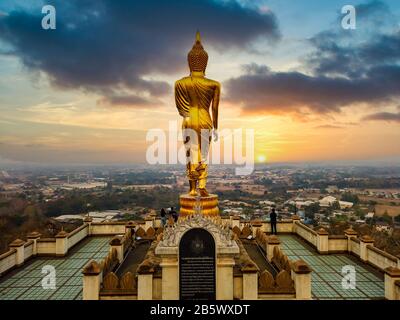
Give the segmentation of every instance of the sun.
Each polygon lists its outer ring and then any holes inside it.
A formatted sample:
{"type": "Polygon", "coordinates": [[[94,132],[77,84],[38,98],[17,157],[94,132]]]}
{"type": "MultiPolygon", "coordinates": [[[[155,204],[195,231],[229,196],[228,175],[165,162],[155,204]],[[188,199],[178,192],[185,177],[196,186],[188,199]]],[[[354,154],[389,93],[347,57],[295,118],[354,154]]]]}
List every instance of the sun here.
{"type": "Polygon", "coordinates": [[[264,155],[258,155],[257,157],[257,161],[260,163],[262,163],[266,162],[266,156],[264,155]]]}

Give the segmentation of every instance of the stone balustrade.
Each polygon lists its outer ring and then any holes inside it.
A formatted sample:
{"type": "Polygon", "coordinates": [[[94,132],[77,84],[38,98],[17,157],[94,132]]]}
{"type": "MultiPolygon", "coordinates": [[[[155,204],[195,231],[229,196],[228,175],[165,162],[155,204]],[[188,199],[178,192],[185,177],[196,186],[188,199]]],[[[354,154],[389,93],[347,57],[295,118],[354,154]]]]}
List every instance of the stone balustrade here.
{"type": "MultiPolygon", "coordinates": [[[[18,239],[11,243],[8,251],[0,256],[0,275],[22,265],[26,260],[36,256],[64,256],[77,244],[87,237],[93,235],[116,235],[110,243],[110,252],[115,252],[117,263],[121,263],[131,244],[133,235],[155,240],[161,228],[157,228],[157,217],[153,215],[141,224],[121,222],[93,223],[91,217],[86,217],[83,225],[70,232],[61,231],[53,238],[42,238],[40,234],[36,232],[29,234],[26,241],[18,239]]],[[[298,217],[294,216],[292,220],[278,221],[277,225],[278,233],[290,233],[298,235],[315,248],[320,254],[341,253],[349,253],[385,272],[385,294],[387,299],[400,299],[400,259],[374,246],[374,239],[367,236],[359,237],[353,229],[347,229],[343,235],[329,235],[324,229],[314,230],[300,222],[298,217]]],[[[157,266],[160,270],[159,274],[150,268],[148,273],[144,269],[147,262],[154,266],[154,249],[153,256],[146,258],[142,267],[138,273],[137,286],[137,299],[171,298],[176,300],[176,288],[166,288],[164,278],[176,274],[177,266],[177,261],[168,261],[169,257],[165,255],[157,262],[157,266]]],[[[280,243],[278,238],[266,235],[269,231],[269,223],[264,221],[242,222],[239,217],[232,216],[223,220],[222,226],[228,225],[239,238],[255,237],[269,261],[273,261],[274,255],[279,249],[280,243]]],[[[249,268],[241,270],[240,276],[232,274],[233,258],[224,260],[222,255],[217,264],[218,272],[223,272],[234,279],[229,295],[244,299],[255,299],[253,287],[260,288],[259,272],[249,268]]],[[[294,283],[295,293],[286,292],[286,298],[295,297],[301,299],[309,299],[308,286],[311,271],[304,266],[304,262],[290,262],[290,274],[294,283]]],[[[90,263],[84,271],[84,287],[88,288],[84,294],[84,299],[99,299],[99,293],[102,281],[104,265],[97,265],[90,263]],[[99,288],[96,296],[94,288],[99,288]]],[[[257,298],[267,298],[269,293],[259,294],[257,298]]],[[[173,283],[178,284],[177,278],[173,283]]]]}
{"type": "Polygon", "coordinates": [[[311,290],[311,274],[312,270],[303,260],[298,260],[291,264],[292,270],[292,276],[294,283],[296,294],[296,299],[301,300],[308,300],[312,299],[311,290]]]}
{"type": "MultiPolygon", "coordinates": [[[[122,222],[92,223],[92,217],[85,217],[83,225],[70,232],[62,230],[54,238],[42,238],[40,233],[34,232],[27,235],[27,242],[19,239],[12,242],[9,246],[9,250],[0,256],[0,276],[16,267],[20,266],[29,259],[36,256],[65,256],[69,251],[73,247],[89,236],[94,235],[125,235],[127,229],[133,231],[137,224],[122,222]]],[[[128,247],[128,241],[122,241],[127,245],[122,248],[126,251],[128,247]]]]}
{"type": "Polygon", "coordinates": [[[400,300],[400,269],[399,269],[395,267],[389,267],[385,269],[385,298],[389,300],[400,300]]]}
{"type": "MultiPolygon", "coordinates": [[[[278,233],[291,233],[299,236],[315,248],[320,254],[341,253],[349,253],[359,258],[364,262],[369,264],[383,271],[389,267],[395,267],[400,268],[400,258],[392,255],[384,251],[374,247],[374,239],[368,236],[358,237],[358,233],[351,228],[346,230],[343,235],[329,235],[325,229],[314,230],[300,222],[298,216],[293,216],[292,222],[286,221],[278,221],[277,224],[278,233]],[[291,224],[291,229],[287,226],[291,224]]],[[[272,249],[268,250],[266,238],[264,242],[260,244],[261,233],[269,233],[269,222],[261,222],[262,226],[259,226],[259,221],[248,223],[241,223],[239,218],[230,216],[230,224],[232,231],[242,238],[249,234],[254,234],[260,246],[264,251],[269,261],[270,260],[272,249]],[[255,226],[256,230],[252,230],[255,226]]]]}

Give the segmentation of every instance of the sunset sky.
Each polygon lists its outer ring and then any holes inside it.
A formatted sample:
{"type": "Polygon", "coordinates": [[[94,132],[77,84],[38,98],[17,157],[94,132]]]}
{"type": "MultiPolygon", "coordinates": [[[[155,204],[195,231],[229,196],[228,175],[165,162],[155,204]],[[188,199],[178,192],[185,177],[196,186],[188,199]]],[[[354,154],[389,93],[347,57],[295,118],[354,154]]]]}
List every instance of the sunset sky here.
{"type": "Polygon", "coordinates": [[[200,30],[204,47],[210,56],[206,76],[222,83],[219,127],[255,129],[255,152],[257,159],[274,162],[342,161],[347,160],[389,160],[400,165],[400,2],[396,0],[368,1],[332,0],[197,1],[156,0],[134,1],[90,0],[51,1],[1,0],[0,5],[0,160],[7,162],[66,163],[127,163],[144,162],[146,149],[149,144],[145,139],[147,130],[154,128],[167,129],[170,120],[180,120],[174,103],[173,86],[176,80],[188,74],[186,55],[193,44],[196,30],[200,30]],[[57,11],[57,30],[43,30],[41,26],[43,4],[53,4],[57,11]],[[341,8],[349,3],[357,7],[357,30],[343,30],[341,8]]]}

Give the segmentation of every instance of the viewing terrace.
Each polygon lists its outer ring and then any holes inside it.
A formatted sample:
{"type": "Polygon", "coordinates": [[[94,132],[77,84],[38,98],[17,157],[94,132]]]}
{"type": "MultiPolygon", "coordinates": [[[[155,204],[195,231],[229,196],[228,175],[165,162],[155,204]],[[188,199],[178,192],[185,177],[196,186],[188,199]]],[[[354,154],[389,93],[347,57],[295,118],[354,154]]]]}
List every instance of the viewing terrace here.
{"type": "MultiPolygon", "coordinates": [[[[400,300],[400,259],[374,247],[374,240],[368,236],[361,237],[352,229],[346,230],[344,235],[332,236],[322,229],[314,230],[301,223],[295,215],[292,220],[278,221],[278,236],[270,236],[269,222],[261,221],[241,221],[239,217],[232,216],[215,218],[212,222],[224,232],[231,230],[234,241],[238,244],[240,251],[234,258],[232,277],[232,299],[314,299],[318,300],[337,299],[355,300],[378,299],[400,300]],[[356,286],[352,289],[342,287],[344,276],[343,271],[346,266],[354,267],[356,286]]],[[[156,215],[151,215],[142,222],[115,222],[93,223],[89,217],[81,227],[69,233],[62,231],[53,238],[43,238],[37,233],[31,233],[26,241],[17,239],[10,244],[9,251],[0,256],[0,300],[26,299],[59,300],[162,299],[170,278],[164,276],[164,267],[170,268],[171,264],[166,263],[155,251],[156,246],[164,237],[167,231],[171,233],[174,228],[163,230],[160,220],[156,215]],[[53,266],[56,271],[56,289],[43,289],[42,282],[47,274],[42,272],[45,265],[53,266]]]]}

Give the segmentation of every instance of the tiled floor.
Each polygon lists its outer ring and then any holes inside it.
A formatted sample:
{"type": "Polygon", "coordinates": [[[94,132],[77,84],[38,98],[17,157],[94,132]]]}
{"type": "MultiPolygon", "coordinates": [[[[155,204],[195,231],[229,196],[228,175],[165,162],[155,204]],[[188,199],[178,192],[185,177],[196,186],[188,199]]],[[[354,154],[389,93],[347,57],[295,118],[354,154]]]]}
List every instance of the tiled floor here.
{"type": "Polygon", "coordinates": [[[296,236],[288,235],[280,235],[279,237],[282,242],[282,248],[290,260],[297,260],[301,259],[308,263],[313,270],[312,275],[312,294],[314,299],[335,299],[339,300],[344,299],[356,300],[361,299],[384,299],[384,282],[383,278],[369,267],[360,262],[356,262],[354,258],[346,254],[324,255],[320,255],[310,246],[296,236]],[[342,269],[345,266],[354,266],[356,273],[355,289],[347,289],[343,288],[342,283],[343,278],[342,269]]]}
{"type": "Polygon", "coordinates": [[[65,258],[34,258],[31,262],[21,268],[17,269],[10,274],[0,279],[0,300],[69,300],[82,299],[82,270],[85,264],[92,259],[99,261],[105,257],[109,250],[110,237],[100,237],[98,238],[89,238],[72,250],[74,251],[65,258]],[[42,285],[42,281],[46,274],[41,272],[44,265],[49,265],[54,266],[56,273],[56,289],[43,289],[42,285]]]}

